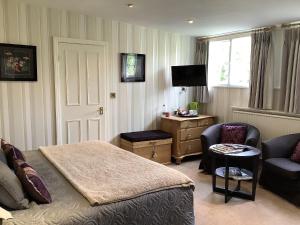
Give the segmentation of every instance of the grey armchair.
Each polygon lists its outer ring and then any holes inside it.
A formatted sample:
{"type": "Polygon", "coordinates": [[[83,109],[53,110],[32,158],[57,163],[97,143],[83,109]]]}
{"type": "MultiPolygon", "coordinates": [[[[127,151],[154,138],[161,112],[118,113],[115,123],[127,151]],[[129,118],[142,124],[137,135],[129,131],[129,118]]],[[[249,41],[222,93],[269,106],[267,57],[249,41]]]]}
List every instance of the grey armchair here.
{"type": "MultiPolygon", "coordinates": [[[[206,173],[211,173],[211,159],[208,153],[208,151],[209,147],[215,144],[219,144],[221,141],[221,129],[222,125],[237,125],[246,126],[247,128],[247,134],[246,139],[244,144],[249,146],[256,147],[259,141],[260,137],[260,133],[258,129],[251,125],[244,123],[240,123],[236,122],[234,123],[229,123],[217,124],[212,126],[208,128],[202,133],[201,138],[202,147],[203,153],[201,163],[200,161],[199,169],[203,169],[206,173]]],[[[222,166],[222,162],[216,162],[218,163],[217,167],[222,166]]]]}
{"type": "Polygon", "coordinates": [[[300,140],[300,133],[296,134],[292,134],[279,137],[273,139],[262,143],[262,150],[263,164],[262,171],[259,182],[263,187],[277,194],[300,207],[300,164],[292,161],[290,159],[291,156],[295,147],[300,140]]]}

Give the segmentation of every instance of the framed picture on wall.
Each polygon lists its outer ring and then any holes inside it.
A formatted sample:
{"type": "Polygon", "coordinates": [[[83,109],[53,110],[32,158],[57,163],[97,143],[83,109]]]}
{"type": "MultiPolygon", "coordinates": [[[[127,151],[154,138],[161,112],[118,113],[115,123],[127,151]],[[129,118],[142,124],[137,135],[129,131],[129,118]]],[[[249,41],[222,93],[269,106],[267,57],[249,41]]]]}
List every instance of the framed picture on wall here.
{"type": "Polygon", "coordinates": [[[36,46],[22,45],[8,44],[4,44],[0,43],[0,81],[37,81],[37,72],[36,51],[36,46]]]}
{"type": "Polygon", "coordinates": [[[121,53],[121,82],[145,82],[145,55],[143,54],[125,53],[121,53]]]}

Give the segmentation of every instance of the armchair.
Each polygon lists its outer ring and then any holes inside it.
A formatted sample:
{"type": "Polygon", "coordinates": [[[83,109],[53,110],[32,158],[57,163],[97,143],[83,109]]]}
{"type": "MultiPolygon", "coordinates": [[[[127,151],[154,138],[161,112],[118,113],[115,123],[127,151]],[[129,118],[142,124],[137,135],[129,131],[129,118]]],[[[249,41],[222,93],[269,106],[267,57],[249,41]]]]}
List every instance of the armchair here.
{"type": "Polygon", "coordinates": [[[299,206],[300,206],[300,164],[292,161],[290,158],[292,154],[295,147],[300,140],[300,133],[296,134],[292,134],[279,137],[273,139],[262,143],[262,150],[263,164],[262,171],[259,182],[263,187],[277,194],[291,202],[299,206]]]}
{"type": "MultiPolygon", "coordinates": [[[[244,123],[240,123],[237,122],[233,123],[229,123],[217,124],[212,126],[208,128],[202,133],[201,138],[202,148],[203,152],[202,159],[199,166],[199,169],[203,169],[206,172],[211,173],[211,159],[209,155],[208,154],[209,147],[215,144],[219,144],[221,141],[221,129],[222,125],[227,125],[246,126],[247,128],[247,133],[246,137],[245,142],[244,144],[249,146],[256,147],[258,143],[260,137],[260,133],[258,129],[251,125],[244,123]]],[[[218,167],[223,165],[219,165],[220,163],[217,166],[218,167]]]]}

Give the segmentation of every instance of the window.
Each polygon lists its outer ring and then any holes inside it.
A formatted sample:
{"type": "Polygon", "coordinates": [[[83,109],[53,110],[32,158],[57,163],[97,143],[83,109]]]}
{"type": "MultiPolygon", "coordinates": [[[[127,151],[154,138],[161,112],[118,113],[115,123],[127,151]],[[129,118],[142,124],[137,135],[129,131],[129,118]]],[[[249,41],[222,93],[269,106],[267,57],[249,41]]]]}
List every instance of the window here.
{"type": "Polygon", "coordinates": [[[251,43],[251,36],[235,38],[229,40],[215,41],[211,41],[209,47],[209,57],[208,74],[208,78],[209,86],[220,86],[247,87],[249,86],[250,72],[250,65],[251,43]]]}

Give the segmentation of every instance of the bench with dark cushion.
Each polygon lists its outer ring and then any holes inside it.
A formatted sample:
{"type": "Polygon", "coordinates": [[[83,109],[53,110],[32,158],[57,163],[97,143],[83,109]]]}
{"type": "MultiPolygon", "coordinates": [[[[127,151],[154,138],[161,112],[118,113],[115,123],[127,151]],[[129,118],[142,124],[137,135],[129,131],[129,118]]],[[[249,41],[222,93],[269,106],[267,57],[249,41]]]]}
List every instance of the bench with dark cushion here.
{"type": "Polygon", "coordinates": [[[171,150],[172,138],[171,134],[165,132],[160,130],[152,130],[148,131],[144,131],[125,133],[121,133],[120,136],[121,137],[120,144],[121,148],[122,148],[143,157],[160,163],[167,164],[171,163],[171,150]]]}
{"type": "Polygon", "coordinates": [[[122,133],[121,132],[120,137],[128,141],[133,142],[137,142],[153,140],[159,140],[172,138],[172,136],[170,134],[160,130],[151,130],[149,131],[143,131],[126,133],[122,133]]]}
{"type": "Polygon", "coordinates": [[[291,160],[290,158],[297,144],[300,140],[300,133],[298,134],[292,134],[275,138],[266,142],[263,142],[262,145],[263,167],[260,179],[260,184],[265,188],[285,198],[296,205],[300,206],[300,164],[291,160]]]}

